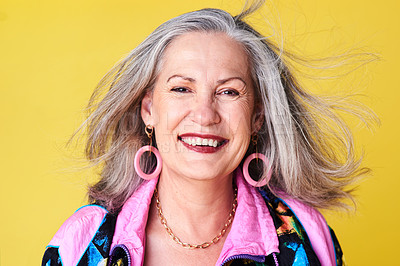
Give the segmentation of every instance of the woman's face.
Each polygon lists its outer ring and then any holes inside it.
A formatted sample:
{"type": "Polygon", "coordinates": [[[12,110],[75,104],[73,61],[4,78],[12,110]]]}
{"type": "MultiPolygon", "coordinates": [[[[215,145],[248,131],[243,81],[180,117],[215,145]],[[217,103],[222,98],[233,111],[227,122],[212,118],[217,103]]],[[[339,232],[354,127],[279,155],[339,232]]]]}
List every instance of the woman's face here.
{"type": "Polygon", "coordinates": [[[239,165],[247,150],[254,127],[251,122],[254,111],[254,91],[250,75],[248,57],[240,44],[221,33],[206,33],[194,32],[185,34],[175,39],[166,49],[153,93],[146,95],[142,102],[142,117],[145,123],[154,126],[157,145],[163,160],[163,167],[162,174],[172,175],[197,179],[209,179],[227,176],[239,165]]]}

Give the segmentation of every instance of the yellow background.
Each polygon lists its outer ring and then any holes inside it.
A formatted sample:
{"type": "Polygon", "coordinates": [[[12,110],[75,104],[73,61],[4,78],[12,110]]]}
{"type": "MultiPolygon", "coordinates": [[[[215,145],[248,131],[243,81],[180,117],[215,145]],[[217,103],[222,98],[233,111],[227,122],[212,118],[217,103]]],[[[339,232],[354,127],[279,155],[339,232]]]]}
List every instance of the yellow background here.
{"type": "MultiPolygon", "coordinates": [[[[0,5],[0,119],[1,174],[0,201],[1,207],[0,230],[0,265],[39,265],[46,245],[63,221],[85,202],[85,190],[87,181],[93,179],[94,173],[90,171],[78,171],[73,168],[83,166],[74,159],[80,154],[64,147],[67,140],[83,119],[83,109],[95,85],[112,65],[132,49],[159,24],[181,13],[205,7],[221,7],[231,12],[238,12],[241,1],[169,0],[138,1],[118,0],[109,1],[99,0],[39,0],[35,1],[19,0],[1,0],[0,5]]],[[[367,95],[365,102],[372,107],[382,120],[382,126],[371,132],[360,127],[355,130],[358,146],[363,148],[366,154],[365,164],[373,168],[375,174],[363,182],[357,192],[359,204],[357,214],[328,214],[327,218],[339,237],[349,265],[400,265],[398,261],[399,247],[399,194],[400,176],[397,168],[400,164],[399,125],[400,89],[398,84],[400,55],[399,48],[399,5],[397,0],[376,1],[346,0],[327,1],[313,0],[281,0],[270,6],[273,14],[280,13],[281,28],[287,41],[309,55],[323,56],[325,48],[330,52],[348,47],[363,47],[367,50],[381,54],[383,60],[361,68],[359,88],[351,90],[367,95]]],[[[280,24],[276,15],[272,24],[280,24]]]]}

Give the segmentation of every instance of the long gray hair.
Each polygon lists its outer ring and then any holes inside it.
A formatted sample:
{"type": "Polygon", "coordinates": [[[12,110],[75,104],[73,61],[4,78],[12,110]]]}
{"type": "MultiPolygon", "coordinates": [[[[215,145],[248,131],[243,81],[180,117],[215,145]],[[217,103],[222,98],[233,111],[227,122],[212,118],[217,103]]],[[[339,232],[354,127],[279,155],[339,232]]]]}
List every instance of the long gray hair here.
{"type": "MultiPolygon", "coordinates": [[[[267,186],[275,193],[284,193],[309,205],[320,208],[329,208],[333,206],[344,206],[342,200],[351,196],[346,188],[356,177],[366,173],[369,169],[360,167],[360,161],[355,156],[352,137],[348,128],[335,112],[336,105],[308,93],[300,87],[285,61],[285,56],[291,57],[246,23],[244,19],[260,7],[264,1],[257,1],[235,17],[220,9],[204,9],[184,14],[163,23],[102,79],[92,96],[88,106],[89,116],[82,126],[87,132],[86,157],[95,165],[101,165],[101,179],[89,188],[89,201],[101,204],[111,211],[119,210],[142,181],[133,168],[134,155],[139,148],[148,143],[140,113],[141,102],[145,94],[152,90],[161,66],[164,51],[175,38],[188,32],[216,32],[225,34],[242,45],[249,56],[252,77],[256,94],[256,102],[260,107],[264,120],[262,128],[258,133],[257,151],[263,153],[269,158],[272,175],[267,186]]],[[[150,156],[143,170],[150,172],[155,163],[150,156]]],[[[260,178],[266,178],[265,170],[258,171],[260,178]]],[[[250,146],[247,153],[253,152],[254,147],[250,146]]]]}

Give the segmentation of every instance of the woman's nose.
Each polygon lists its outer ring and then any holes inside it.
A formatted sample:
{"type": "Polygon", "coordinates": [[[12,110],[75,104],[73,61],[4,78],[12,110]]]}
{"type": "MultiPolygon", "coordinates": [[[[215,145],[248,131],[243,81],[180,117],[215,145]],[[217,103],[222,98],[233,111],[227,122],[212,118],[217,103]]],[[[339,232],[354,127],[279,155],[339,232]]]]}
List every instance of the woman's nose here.
{"type": "Polygon", "coordinates": [[[195,101],[193,104],[192,109],[192,113],[191,117],[192,121],[202,126],[208,126],[216,124],[220,122],[221,118],[218,112],[217,105],[217,104],[214,98],[214,95],[206,95],[208,96],[203,95],[199,96],[197,96],[195,101]]]}

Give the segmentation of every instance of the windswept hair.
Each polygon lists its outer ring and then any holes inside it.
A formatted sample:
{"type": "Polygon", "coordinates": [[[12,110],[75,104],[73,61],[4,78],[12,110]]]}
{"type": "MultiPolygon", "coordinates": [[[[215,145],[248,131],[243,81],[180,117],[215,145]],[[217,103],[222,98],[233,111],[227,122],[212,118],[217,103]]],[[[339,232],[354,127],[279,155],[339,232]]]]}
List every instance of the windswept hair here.
{"type": "MultiPolygon", "coordinates": [[[[256,1],[249,5],[236,17],[222,10],[216,9],[204,9],[184,14],[165,22],[156,29],[124,59],[117,64],[99,83],[88,104],[89,115],[81,128],[87,132],[86,157],[92,164],[101,166],[101,179],[89,188],[89,201],[101,204],[111,211],[118,211],[142,181],[133,168],[134,156],[138,149],[148,142],[140,112],[141,102],[145,94],[152,91],[157,77],[165,50],[172,41],[179,36],[191,32],[223,33],[240,43],[249,56],[251,73],[256,93],[256,105],[260,106],[261,114],[264,119],[262,128],[258,133],[257,151],[264,153],[269,159],[273,174],[267,186],[275,193],[284,193],[311,206],[319,208],[344,207],[343,199],[353,199],[347,188],[356,178],[366,173],[370,169],[360,167],[360,161],[355,154],[352,136],[348,128],[336,111],[347,109],[346,105],[331,102],[306,92],[295,78],[287,62],[294,57],[279,48],[245,22],[245,18],[260,7],[265,1],[256,1]]],[[[147,160],[144,171],[151,171],[155,163],[152,158],[145,156],[147,160]]],[[[262,178],[266,178],[265,170],[252,169],[262,178]]],[[[250,144],[247,154],[255,151],[250,144]]]]}

